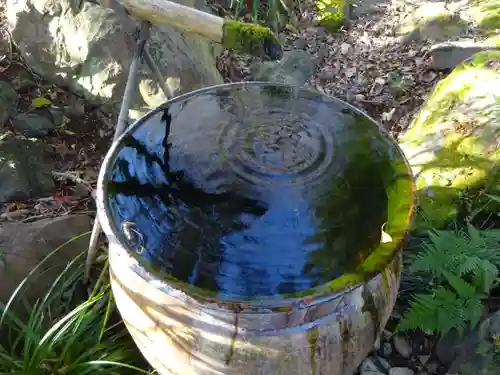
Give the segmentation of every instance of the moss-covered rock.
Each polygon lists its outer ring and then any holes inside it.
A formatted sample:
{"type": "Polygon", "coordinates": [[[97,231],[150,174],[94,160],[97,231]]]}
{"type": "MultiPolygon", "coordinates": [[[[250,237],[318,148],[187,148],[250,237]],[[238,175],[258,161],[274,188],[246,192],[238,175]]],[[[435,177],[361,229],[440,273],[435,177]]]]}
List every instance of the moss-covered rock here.
{"type": "Polygon", "coordinates": [[[319,19],[319,24],[324,27],[328,30],[332,32],[336,32],[340,30],[346,23],[346,21],[349,17],[350,5],[349,0],[316,0],[316,6],[317,12],[319,19]]]}
{"type": "Polygon", "coordinates": [[[419,208],[415,222],[415,229],[426,229],[432,227],[443,227],[455,218],[461,208],[471,209],[477,192],[500,185],[500,51],[485,51],[477,54],[459,66],[447,77],[438,84],[421,111],[400,140],[401,146],[408,158],[415,174],[419,208]]]}
{"type": "Polygon", "coordinates": [[[495,33],[500,27],[500,1],[496,0],[471,0],[471,5],[468,11],[468,13],[475,24],[479,26],[479,28],[488,33],[495,33]]]}
{"type": "Polygon", "coordinates": [[[467,22],[462,19],[457,9],[450,8],[446,2],[428,2],[417,7],[405,17],[403,21],[399,26],[397,32],[404,40],[408,42],[416,40],[430,40],[439,42],[447,40],[461,35],[467,27],[467,22]]]}

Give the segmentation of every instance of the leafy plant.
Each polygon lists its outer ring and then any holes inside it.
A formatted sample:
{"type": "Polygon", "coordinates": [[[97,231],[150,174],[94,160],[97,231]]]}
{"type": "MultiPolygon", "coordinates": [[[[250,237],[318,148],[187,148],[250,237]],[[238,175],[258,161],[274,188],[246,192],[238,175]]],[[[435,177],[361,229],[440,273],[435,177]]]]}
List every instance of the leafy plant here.
{"type": "Polygon", "coordinates": [[[0,373],[5,374],[32,375],[65,374],[80,375],[89,374],[106,375],[151,373],[132,363],[145,363],[132,339],[114,311],[114,305],[107,276],[107,260],[95,287],[89,297],[81,281],[83,276],[85,251],[78,256],[70,262],[54,282],[46,295],[32,306],[26,305],[29,312],[27,318],[12,307],[14,302],[21,299],[25,287],[35,280],[31,280],[31,275],[21,283],[7,304],[0,304],[0,329],[1,333],[0,356],[0,373]]]}
{"type": "Polygon", "coordinates": [[[468,223],[467,230],[451,231],[434,231],[430,233],[430,241],[424,245],[422,250],[415,258],[410,268],[412,272],[422,272],[428,275],[430,292],[417,294],[410,300],[410,307],[398,325],[398,330],[421,329],[425,331],[432,331],[442,335],[454,328],[461,332],[469,325],[473,327],[478,323],[484,308],[484,300],[498,283],[500,260],[500,230],[496,229],[480,230],[468,223]]]}
{"type": "Polygon", "coordinates": [[[255,23],[259,22],[263,22],[270,25],[271,28],[276,32],[284,25],[287,18],[294,17],[295,5],[300,8],[300,2],[295,3],[282,0],[231,0],[229,6],[234,12],[234,17],[239,18],[245,16],[249,17],[251,21],[255,23]]]}

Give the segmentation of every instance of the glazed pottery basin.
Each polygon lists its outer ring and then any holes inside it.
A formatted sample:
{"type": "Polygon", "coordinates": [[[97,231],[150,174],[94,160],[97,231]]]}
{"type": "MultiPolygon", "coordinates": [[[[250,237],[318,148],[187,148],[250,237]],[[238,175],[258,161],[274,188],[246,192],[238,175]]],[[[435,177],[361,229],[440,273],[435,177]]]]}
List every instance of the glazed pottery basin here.
{"type": "Polygon", "coordinates": [[[352,374],[370,350],[389,317],[397,296],[401,263],[401,247],[411,218],[413,193],[410,169],[398,146],[372,119],[344,102],[300,88],[268,83],[249,82],[212,87],[177,97],[138,120],[112,147],[104,162],[98,184],[98,214],[110,244],[111,283],[117,306],[131,335],[148,361],[162,374],[315,375],[352,374]]]}

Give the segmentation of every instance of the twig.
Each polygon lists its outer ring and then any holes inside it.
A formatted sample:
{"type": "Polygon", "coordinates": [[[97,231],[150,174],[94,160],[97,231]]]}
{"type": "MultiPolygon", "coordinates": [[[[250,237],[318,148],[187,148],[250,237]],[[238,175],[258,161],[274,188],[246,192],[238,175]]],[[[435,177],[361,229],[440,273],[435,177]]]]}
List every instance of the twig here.
{"type": "Polygon", "coordinates": [[[93,190],[89,183],[81,178],[77,176],[75,172],[59,172],[53,171],[52,174],[55,179],[60,181],[63,180],[70,180],[78,184],[81,184],[85,186],[88,190],[88,191],[92,191],[93,190]]]}

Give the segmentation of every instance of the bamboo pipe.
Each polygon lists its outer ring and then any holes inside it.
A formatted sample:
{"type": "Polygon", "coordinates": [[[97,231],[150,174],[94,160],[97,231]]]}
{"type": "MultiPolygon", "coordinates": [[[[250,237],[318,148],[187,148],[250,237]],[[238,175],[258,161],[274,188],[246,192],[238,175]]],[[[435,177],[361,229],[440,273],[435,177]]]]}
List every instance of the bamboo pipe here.
{"type": "MultiPolygon", "coordinates": [[[[240,53],[247,53],[276,60],[282,57],[282,49],[279,41],[275,34],[268,28],[259,25],[231,20],[226,20],[220,17],[192,8],[167,0],[117,0],[120,4],[132,15],[155,24],[167,24],[182,31],[194,33],[221,44],[225,47],[240,53]]],[[[112,8],[109,0],[99,0],[102,6],[112,8]]]]}

